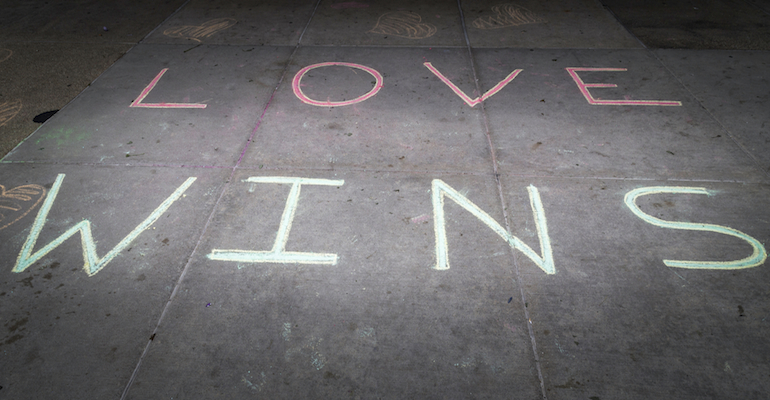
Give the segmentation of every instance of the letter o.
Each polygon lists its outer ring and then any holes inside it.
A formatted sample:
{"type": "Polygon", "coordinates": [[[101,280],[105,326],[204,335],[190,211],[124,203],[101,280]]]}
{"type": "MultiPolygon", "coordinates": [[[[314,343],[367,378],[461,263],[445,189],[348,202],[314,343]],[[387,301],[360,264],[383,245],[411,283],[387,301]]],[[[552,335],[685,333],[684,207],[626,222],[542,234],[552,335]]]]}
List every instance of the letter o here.
{"type": "Polygon", "coordinates": [[[346,106],[362,102],[374,96],[383,86],[383,77],[379,72],[372,68],[358,64],[343,62],[324,62],[310,65],[300,70],[293,79],[292,85],[294,94],[304,103],[316,106],[327,107],[346,106]],[[300,83],[303,76],[310,70],[327,66],[345,66],[362,70],[367,72],[373,76],[376,80],[375,85],[368,93],[351,100],[335,102],[333,101],[319,101],[308,98],[302,91],[300,87],[300,83]]]}

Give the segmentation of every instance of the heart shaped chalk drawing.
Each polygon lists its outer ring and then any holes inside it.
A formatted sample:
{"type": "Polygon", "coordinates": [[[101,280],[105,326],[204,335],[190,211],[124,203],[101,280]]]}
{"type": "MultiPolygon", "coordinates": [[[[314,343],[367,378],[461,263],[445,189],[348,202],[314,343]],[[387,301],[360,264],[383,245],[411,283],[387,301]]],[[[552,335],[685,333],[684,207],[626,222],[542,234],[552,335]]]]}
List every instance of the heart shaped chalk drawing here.
{"type": "Polygon", "coordinates": [[[11,50],[7,49],[0,49],[0,63],[10,58],[13,53],[11,50]]]}
{"type": "Polygon", "coordinates": [[[474,28],[481,29],[493,29],[509,27],[527,24],[542,23],[547,22],[525,8],[519,6],[512,3],[495,5],[492,9],[495,15],[487,17],[480,17],[474,20],[471,24],[474,28]]]}
{"type": "Polygon", "coordinates": [[[411,39],[421,39],[431,37],[436,33],[437,29],[434,25],[421,22],[421,15],[407,11],[397,11],[384,14],[380,16],[374,28],[368,32],[372,33],[383,34],[396,36],[411,39]]]}
{"type": "Polygon", "coordinates": [[[228,28],[236,24],[237,20],[230,18],[221,18],[208,21],[198,26],[184,26],[168,29],[163,32],[166,36],[178,38],[184,38],[196,41],[201,42],[200,38],[206,38],[220,31],[228,28]]]}
{"type": "Polygon", "coordinates": [[[22,107],[22,103],[21,100],[15,100],[17,101],[0,103],[0,126],[4,125],[7,122],[18,114],[22,107]]]}
{"type": "Polygon", "coordinates": [[[37,206],[44,198],[47,190],[42,186],[34,184],[27,184],[29,185],[18,186],[12,189],[6,191],[4,186],[0,184],[0,231],[16,222],[25,216],[37,206]]]}

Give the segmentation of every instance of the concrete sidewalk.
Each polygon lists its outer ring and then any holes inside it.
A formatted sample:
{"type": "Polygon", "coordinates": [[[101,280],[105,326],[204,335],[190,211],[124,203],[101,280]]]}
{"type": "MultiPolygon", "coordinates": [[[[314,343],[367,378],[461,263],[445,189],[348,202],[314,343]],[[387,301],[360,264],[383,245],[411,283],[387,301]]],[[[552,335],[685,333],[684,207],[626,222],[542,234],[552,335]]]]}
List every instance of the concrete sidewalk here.
{"type": "Polygon", "coordinates": [[[493,1],[314,1],[215,3],[194,0],[161,4],[80,2],[68,11],[41,4],[37,21],[25,2],[10,6],[0,33],[0,136],[29,136],[0,161],[0,278],[0,399],[403,398],[638,399],[765,398],[770,391],[770,303],[765,245],[770,235],[770,192],[768,3],[647,4],[645,8],[595,1],[497,3],[493,1]],[[45,65],[60,71],[53,88],[31,83],[45,65]],[[32,116],[60,108],[36,131],[32,116]]]}

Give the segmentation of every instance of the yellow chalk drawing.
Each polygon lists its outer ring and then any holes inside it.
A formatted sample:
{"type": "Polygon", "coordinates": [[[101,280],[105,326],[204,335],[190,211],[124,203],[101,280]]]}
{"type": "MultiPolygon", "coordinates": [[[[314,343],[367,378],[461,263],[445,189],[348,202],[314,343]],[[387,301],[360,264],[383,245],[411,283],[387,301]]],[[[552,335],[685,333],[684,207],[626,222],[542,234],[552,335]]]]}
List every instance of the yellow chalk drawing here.
{"type": "Polygon", "coordinates": [[[248,263],[277,263],[337,265],[337,255],[326,253],[289,252],[285,251],[286,244],[299,200],[301,185],[343,186],[345,180],[333,180],[290,177],[251,177],[243,181],[250,183],[292,184],[291,188],[285,207],[273,247],[270,251],[228,250],[213,249],[207,256],[211,260],[230,261],[248,263]]]}
{"type": "Polygon", "coordinates": [[[0,185],[0,230],[2,230],[18,221],[25,216],[38,205],[45,195],[46,190],[43,186],[32,184],[15,187],[15,188],[6,191],[4,185],[0,185]]]}
{"type": "Polygon", "coordinates": [[[94,241],[89,220],[83,220],[73,226],[41,249],[32,254],[39,235],[46,223],[48,214],[57,196],[65,174],[59,174],[56,179],[39,212],[33,224],[29,234],[22,248],[12,271],[18,273],[22,272],[30,266],[45,256],[75,234],[80,232],[82,251],[84,262],[83,268],[90,277],[100,271],[138,236],[152,225],[192,184],[197,179],[191,176],[143,221],[102,258],[97,255],[96,242],[94,241]]]}
{"type": "Polygon", "coordinates": [[[433,24],[423,23],[420,15],[409,11],[396,11],[381,15],[373,29],[368,33],[382,34],[396,36],[411,39],[424,39],[432,36],[437,32],[437,28],[433,24]]]}
{"type": "Polygon", "coordinates": [[[641,196],[664,193],[681,194],[710,194],[705,188],[695,187],[645,187],[632,190],[626,194],[624,200],[627,207],[637,216],[646,222],[662,228],[714,232],[737,237],[749,243],[753,249],[752,255],[741,260],[729,261],[695,261],[663,260],[664,264],[669,267],[693,269],[722,269],[726,270],[750,268],[763,264],[767,257],[766,249],[759,241],[744,233],[735,229],[719,225],[669,221],[661,220],[643,212],[636,203],[637,198],[641,196]]]}
{"type": "Polygon", "coordinates": [[[231,27],[237,23],[237,20],[230,18],[221,18],[208,21],[198,26],[184,26],[168,29],[163,32],[166,36],[177,38],[184,38],[200,42],[202,38],[207,38],[218,32],[231,27]]]}
{"type": "Polygon", "coordinates": [[[523,253],[547,274],[555,274],[555,268],[546,219],[539,192],[536,187],[529,185],[528,190],[529,196],[539,240],[542,257],[537,255],[529,246],[510,233],[485,212],[454,189],[441,180],[436,179],[432,181],[432,202],[434,214],[435,247],[436,255],[436,265],[433,269],[446,270],[450,268],[448,257],[448,244],[446,234],[446,226],[444,210],[444,198],[448,197],[461,207],[468,211],[490,228],[508,243],[513,249],[517,249],[523,253]]]}
{"type": "Polygon", "coordinates": [[[9,49],[0,49],[0,63],[6,60],[12,56],[13,52],[9,49]]]}
{"type": "Polygon", "coordinates": [[[22,103],[21,100],[15,100],[17,101],[0,103],[0,126],[2,126],[18,114],[22,107],[22,103]]]}
{"type": "Polygon", "coordinates": [[[526,24],[545,23],[546,21],[530,11],[513,3],[507,3],[494,6],[491,8],[495,15],[486,17],[479,17],[472,22],[471,26],[478,29],[495,29],[522,25],[526,24]]]}

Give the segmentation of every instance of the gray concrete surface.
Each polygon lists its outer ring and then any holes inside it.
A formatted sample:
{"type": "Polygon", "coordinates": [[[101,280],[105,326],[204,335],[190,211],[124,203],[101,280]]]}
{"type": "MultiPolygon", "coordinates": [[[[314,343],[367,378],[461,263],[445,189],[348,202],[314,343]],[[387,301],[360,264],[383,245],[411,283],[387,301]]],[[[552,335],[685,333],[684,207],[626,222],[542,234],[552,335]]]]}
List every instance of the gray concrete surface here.
{"type": "Polygon", "coordinates": [[[3,3],[0,15],[0,104],[0,154],[4,155],[40,126],[32,120],[39,114],[61,109],[105,70],[130,49],[180,6],[184,1],[105,1],[85,0],[62,2],[8,0],[3,3]]]}
{"type": "Polygon", "coordinates": [[[702,2],[696,1],[628,1],[602,0],[602,3],[616,15],[626,28],[649,47],[658,48],[721,49],[739,49],[766,50],[770,49],[770,7],[767,1],[746,1],[748,0],[702,2]]]}
{"type": "Polygon", "coordinates": [[[0,162],[0,318],[0,399],[403,398],[640,399],[766,398],[770,390],[770,306],[765,244],[770,236],[768,134],[767,4],[762,2],[656,3],[431,1],[422,3],[326,0],[287,2],[74,3],[12,2],[0,18],[0,136],[8,153],[0,162]],[[34,114],[62,108],[42,125],[30,122],[34,114]]]}

